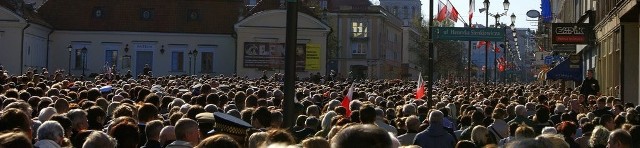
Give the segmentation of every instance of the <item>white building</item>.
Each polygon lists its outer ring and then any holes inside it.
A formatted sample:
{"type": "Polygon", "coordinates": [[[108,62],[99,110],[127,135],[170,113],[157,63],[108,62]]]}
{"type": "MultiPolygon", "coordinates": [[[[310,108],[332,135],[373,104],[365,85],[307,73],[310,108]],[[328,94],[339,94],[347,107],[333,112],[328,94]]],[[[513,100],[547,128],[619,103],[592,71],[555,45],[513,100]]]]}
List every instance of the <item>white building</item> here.
{"type": "Polygon", "coordinates": [[[87,75],[105,72],[106,67],[115,66],[115,70],[122,73],[130,70],[133,75],[141,74],[144,66],[149,65],[154,75],[213,74],[231,74],[235,72],[235,61],[233,56],[235,48],[233,25],[237,22],[241,12],[242,1],[216,1],[204,0],[182,1],[100,1],[71,0],[67,1],[48,1],[37,10],[41,17],[55,28],[50,37],[48,57],[50,58],[48,68],[53,69],[70,69],[72,74],[77,75],[83,74],[87,75]]]}
{"type": "MultiPolygon", "coordinates": [[[[254,7],[248,12],[248,16],[235,25],[235,30],[237,35],[236,66],[237,74],[243,76],[256,77],[261,76],[263,71],[270,73],[279,71],[284,73],[284,58],[286,35],[286,10],[280,8],[280,2],[275,0],[263,1],[254,7]]],[[[308,9],[302,8],[298,14],[298,24],[297,41],[298,47],[296,59],[296,69],[298,77],[307,77],[311,73],[315,74],[318,73],[324,75],[326,71],[326,48],[327,36],[331,28],[316,18],[308,9]]]]}
{"type": "Polygon", "coordinates": [[[3,51],[0,55],[0,65],[1,65],[12,74],[17,74],[26,71],[29,67],[38,68],[47,67],[49,63],[47,55],[50,51],[50,48],[47,43],[51,40],[50,35],[52,31],[51,26],[36,15],[30,5],[26,5],[20,0],[0,0],[0,51],[3,51]]]}

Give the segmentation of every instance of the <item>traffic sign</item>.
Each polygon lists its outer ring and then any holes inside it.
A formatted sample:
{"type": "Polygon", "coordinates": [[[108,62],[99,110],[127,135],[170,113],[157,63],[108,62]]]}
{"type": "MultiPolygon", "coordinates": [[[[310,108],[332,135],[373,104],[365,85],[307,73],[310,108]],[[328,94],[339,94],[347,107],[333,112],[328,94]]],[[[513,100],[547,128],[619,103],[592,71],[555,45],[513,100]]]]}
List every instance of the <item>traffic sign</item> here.
{"type": "Polygon", "coordinates": [[[471,41],[505,41],[505,32],[506,32],[504,28],[475,28],[453,27],[433,27],[433,40],[448,40],[471,41]]]}

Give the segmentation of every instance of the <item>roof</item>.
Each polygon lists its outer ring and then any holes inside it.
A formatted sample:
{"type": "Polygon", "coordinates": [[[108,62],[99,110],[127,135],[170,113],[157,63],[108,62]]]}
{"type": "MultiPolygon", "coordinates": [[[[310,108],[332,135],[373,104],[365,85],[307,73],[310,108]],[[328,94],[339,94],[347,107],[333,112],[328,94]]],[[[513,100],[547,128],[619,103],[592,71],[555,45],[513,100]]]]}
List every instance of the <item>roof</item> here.
{"type": "MultiPolygon", "coordinates": [[[[251,7],[250,8],[245,16],[246,17],[250,16],[256,13],[268,10],[280,9],[284,10],[286,9],[286,5],[279,3],[282,1],[280,0],[260,0],[255,6],[251,7]]],[[[312,11],[309,7],[306,7],[307,4],[304,2],[300,2],[298,11],[301,13],[304,13],[313,17],[317,19],[319,18],[317,14],[312,11]]]]}
{"type": "Polygon", "coordinates": [[[116,31],[139,32],[193,33],[210,34],[233,34],[233,26],[238,20],[242,6],[242,1],[238,0],[119,0],[115,1],[95,0],[47,0],[38,10],[41,16],[57,30],[94,31],[116,31]]]}
{"type": "MultiPolygon", "coordinates": [[[[368,0],[328,0],[328,2],[327,9],[331,12],[369,12],[369,6],[373,6],[373,4],[368,0]]],[[[373,11],[376,12],[378,11],[373,11]]]]}
{"type": "Polygon", "coordinates": [[[30,8],[33,6],[24,4],[20,4],[18,3],[23,3],[22,1],[12,0],[0,0],[0,7],[2,7],[6,8],[17,15],[21,17],[29,22],[31,22],[42,25],[48,27],[52,27],[52,26],[39,16],[35,11],[30,8]]]}

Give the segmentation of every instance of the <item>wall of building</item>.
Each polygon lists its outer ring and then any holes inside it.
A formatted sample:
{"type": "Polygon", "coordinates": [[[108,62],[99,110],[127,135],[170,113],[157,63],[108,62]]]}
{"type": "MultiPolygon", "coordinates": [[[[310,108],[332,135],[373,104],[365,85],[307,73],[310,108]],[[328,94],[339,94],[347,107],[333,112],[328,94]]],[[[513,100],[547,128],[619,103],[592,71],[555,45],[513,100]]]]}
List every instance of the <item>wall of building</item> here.
{"type": "MultiPolygon", "coordinates": [[[[282,10],[269,10],[263,12],[257,13],[236,24],[237,42],[236,52],[234,52],[237,65],[236,66],[236,71],[239,76],[248,76],[252,78],[256,78],[262,76],[263,70],[268,70],[267,73],[270,74],[276,72],[284,73],[284,67],[255,68],[251,67],[247,67],[244,65],[245,59],[245,44],[250,43],[285,44],[286,39],[286,30],[285,26],[286,18],[286,11],[282,10]]],[[[318,20],[308,15],[299,12],[298,19],[298,44],[313,45],[320,45],[319,56],[320,68],[316,70],[306,70],[296,73],[300,77],[308,77],[309,73],[325,75],[326,69],[326,47],[327,35],[329,31],[329,27],[323,24],[318,20]]]]}
{"type": "Polygon", "coordinates": [[[333,18],[337,18],[336,25],[330,26],[339,26],[332,31],[337,32],[340,50],[336,60],[338,67],[338,72],[342,77],[347,77],[351,71],[355,77],[379,78],[393,79],[402,78],[401,68],[406,55],[402,48],[409,46],[410,40],[406,38],[409,34],[403,31],[402,24],[402,20],[394,16],[384,14],[391,14],[384,7],[376,6],[370,6],[366,9],[353,12],[335,12],[328,17],[333,18]],[[354,36],[354,23],[363,23],[366,28],[366,36],[354,36]],[[359,52],[354,53],[354,51],[363,51],[359,52]]]}
{"type": "Polygon", "coordinates": [[[625,101],[629,101],[635,104],[638,104],[638,100],[634,99],[626,99],[629,98],[638,98],[639,96],[637,90],[640,90],[638,80],[639,82],[639,73],[640,69],[638,63],[640,62],[638,58],[640,53],[639,50],[638,41],[640,41],[638,37],[638,23],[624,23],[622,26],[624,31],[622,40],[623,46],[622,48],[623,52],[622,56],[624,64],[623,71],[624,81],[621,82],[622,87],[624,94],[623,94],[625,101]]]}
{"type": "Polygon", "coordinates": [[[11,74],[15,74],[20,73],[20,64],[15,61],[20,61],[20,54],[22,30],[26,26],[26,22],[14,13],[4,7],[0,7],[0,50],[4,54],[0,54],[0,65],[4,66],[4,69],[9,71],[11,74]]]}
{"type": "Polygon", "coordinates": [[[107,50],[114,50],[117,61],[115,70],[123,73],[131,69],[133,75],[138,73],[135,69],[142,67],[135,64],[139,63],[148,62],[152,65],[152,71],[154,75],[167,75],[200,74],[203,72],[201,59],[204,52],[213,52],[213,69],[210,74],[233,74],[235,62],[233,56],[235,53],[235,43],[232,35],[194,34],[167,33],[125,32],[78,31],[55,31],[51,36],[52,40],[49,55],[49,69],[67,69],[70,61],[71,68],[71,72],[76,75],[81,75],[83,70],[81,67],[75,68],[76,60],[75,51],[85,47],[88,49],[87,56],[87,63],[86,74],[104,72],[107,61],[107,50]],[[172,52],[183,52],[182,69],[172,70],[172,52]],[[199,51],[197,62],[193,62],[196,68],[190,72],[189,68],[194,66],[189,64],[189,57],[188,52],[195,49],[199,51]],[[144,51],[149,51],[152,56],[151,60],[138,60],[138,54],[144,51]],[[67,46],[71,44],[75,50],[68,52],[67,46]],[[127,60],[126,56],[130,56],[130,62],[126,62],[127,60]],[[165,49],[164,53],[160,53],[160,49],[165,49]],[[123,51],[128,47],[129,52],[123,51]]]}
{"type": "MultiPolygon", "coordinates": [[[[23,68],[37,68],[41,69],[42,68],[47,67],[48,41],[50,39],[48,35],[52,30],[44,26],[32,23],[24,32],[23,51],[23,68]]],[[[25,70],[27,69],[22,69],[25,70]]]]}

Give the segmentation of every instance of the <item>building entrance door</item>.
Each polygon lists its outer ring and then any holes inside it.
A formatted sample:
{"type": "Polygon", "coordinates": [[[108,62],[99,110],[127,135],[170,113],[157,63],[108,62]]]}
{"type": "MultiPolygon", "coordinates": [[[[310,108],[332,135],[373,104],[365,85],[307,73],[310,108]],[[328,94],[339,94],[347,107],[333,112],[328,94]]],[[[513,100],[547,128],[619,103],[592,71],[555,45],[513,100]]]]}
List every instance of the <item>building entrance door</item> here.
{"type": "Polygon", "coordinates": [[[145,65],[150,65],[148,66],[152,69],[150,70],[153,71],[153,52],[151,51],[137,51],[136,54],[136,67],[135,76],[143,74],[143,72],[145,65]]]}

